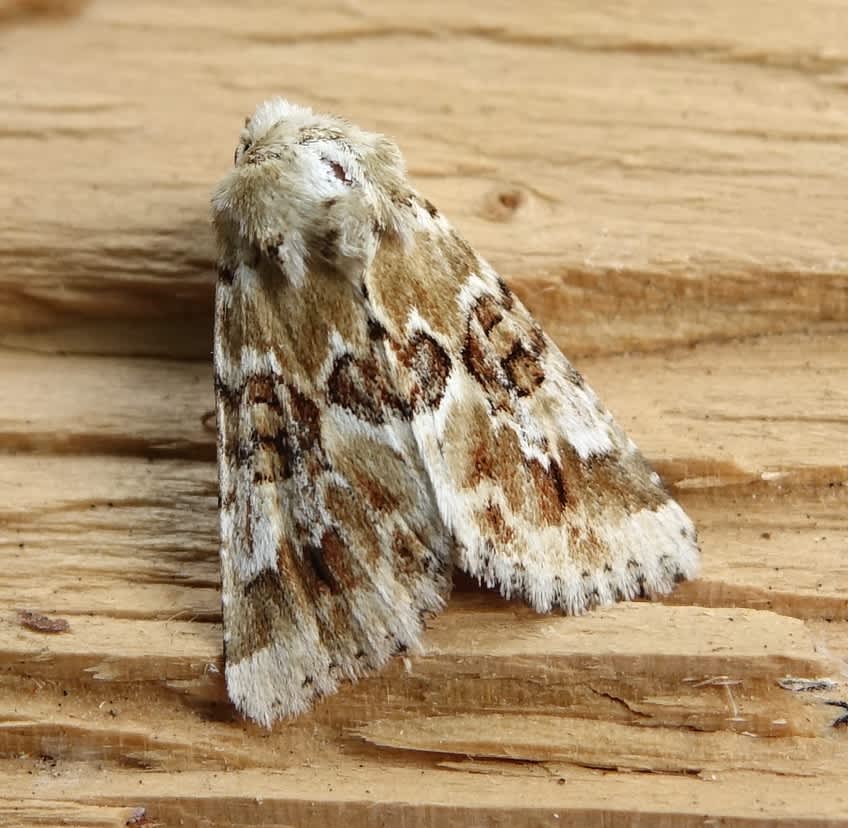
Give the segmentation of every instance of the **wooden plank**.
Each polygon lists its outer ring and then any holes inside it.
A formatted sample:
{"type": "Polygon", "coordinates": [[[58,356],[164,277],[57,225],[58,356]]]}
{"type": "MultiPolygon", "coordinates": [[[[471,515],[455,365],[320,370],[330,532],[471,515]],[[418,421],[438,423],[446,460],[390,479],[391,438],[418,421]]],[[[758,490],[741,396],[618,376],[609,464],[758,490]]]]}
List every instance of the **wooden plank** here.
{"type": "Polygon", "coordinates": [[[822,0],[792,9],[790,33],[782,4],[754,4],[744,13],[727,0],[694,17],[658,3],[648,15],[632,2],[570,4],[567,14],[552,0],[537,3],[527,19],[504,6],[480,19],[476,11],[430,1],[401,23],[385,2],[357,10],[292,2],[283,10],[255,5],[243,16],[224,3],[148,3],[138,12],[123,4],[91,3],[77,21],[7,29],[0,71],[26,79],[27,94],[0,92],[4,141],[15,149],[0,155],[0,176],[10,184],[0,194],[0,318],[3,342],[31,348],[209,355],[212,249],[206,206],[211,185],[227,168],[240,119],[262,98],[280,91],[392,133],[404,148],[413,174],[433,201],[511,278],[554,335],[575,353],[619,351],[845,323],[846,272],[841,207],[846,186],[848,117],[841,103],[844,54],[837,0],[822,0]],[[57,50],[79,58],[47,67],[39,56],[57,50]],[[438,96],[420,95],[422,76],[438,96]]]}
{"type": "Polygon", "coordinates": [[[755,739],[750,732],[733,735],[678,729],[662,734],[662,740],[646,741],[639,726],[558,716],[468,714],[463,716],[405,718],[401,730],[395,720],[376,721],[358,729],[357,733],[366,741],[384,748],[455,755],[461,758],[496,758],[514,761],[563,763],[607,770],[689,774],[751,770],[802,777],[814,777],[820,774],[838,776],[848,755],[844,741],[803,738],[755,739]]]}
{"type": "MultiPolygon", "coordinates": [[[[834,785],[832,778],[783,777],[746,772],[698,777],[659,775],[649,777],[654,795],[645,803],[645,775],[570,769],[563,776],[538,767],[511,763],[503,767],[477,763],[472,773],[434,767],[428,774],[415,767],[395,767],[387,774],[384,765],[359,757],[340,757],[323,771],[297,761],[273,774],[250,770],[226,772],[192,771],[176,774],[124,771],[92,771],[70,764],[64,772],[38,779],[39,787],[56,800],[80,801],[79,772],[91,774],[92,785],[83,797],[88,803],[141,802],[151,816],[165,825],[192,824],[200,825],[315,828],[344,821],[372,828],[382,825],[428,825],[434,828],[470,824],[621,826],[633,824],[629,811],[639,805],[644,825],[701,827],[706,819],[738,826],[798,825],[807,828],[823,828],[841,824],[836,816],[848,806],[843,786],[834,785]]],[[[33,777],[15,772],[5,774],[5,796],[28,798],[33,777]]]]}
{"type": "Polygon", "coordinates": [[[0,824],[12,825],[16,828],[55,828],[59,826],[66,828],[113,828],[118,825],[122,828],[135,826],[152,828],[163,823],[146,818],[146,810],[142,807],[83,804],[72,799],[58,800],[49,800],[32,798],[11,802],[0,798],[0,824]]]}
{"type": "Polygon", "coordinates": [[[456,825],[848,826],[845,713],[848,642],[848,309],[843,217],[847,162],[845,9],[840,0],[741,4],[723,0],[690,11],[666,0],[514,4],[389,3],[228,4],[211,0],[120,4],[96,2],[0,3],[0,70],[16,80],[0,91],[0,370],[4,401],[0,415],[0,823],[25,826],[456,825]],[[704,575],[659,604],[632,603],[574,618],[537,615],[460,579],[448,610],[430,623],[423,650],[319,705],[312,714],[266,731],[235,717],[222,678],[210,360],[213,257],[207,202],[212,183],[227,169],[240,120],[260,99],[279,92],[385,131],[399,140],[417,184],[506,276],[649,456],[700,527],[704,575]],[[19,609],[67,621],[67,632],[47,633],[22,624],[19,609]]]}
{"type": "MultiPolygon", "coordinates": [[[[455,599],[453,610],[435,620],[424,644],[424,655],[394,664],[387,672],[324,703],[327,717],[348,721],[384,708],[400,713],[414,709],[437,710],[511,709],[569,711],[573,713],[604,707],[614,719],[659,717],[657,723],[772,732],[771,718],[785,721],[775,732],[794,732],[785,711],[794,709],[792,697],[773,691],[782,676],[818,677],[835,671],[837,664],[816,650],[801,621],[764,612],[634,604],[602,610],[585,618],[539,617],[522,608],[505,606],[489,611],[468,597],[455,599]],[[745,715],[745,702],[734,699],[734,686],[752,701],[752,715],[745,715]],[[671,628],[676,632],[659,645],[656,629],[671,628]],[[771,702],[783,706],[779,713],[760,714],[771,702]]],[[[0,661],[11,674],[60,683],[105,685],[135,682],[198,688],[201,699],[220,691],[220,626],[187,622],[75,617],[67,634],[47,636],[8,620],[0,630],[0,661]]],[[[798,729],[807,730],[806,714],[799,713],[798,729]]]]}
{"type": "MultiPolygon", "coordinates": [[[[652,355],[626,355],[576,360],[579,368],[648,455],[664,465],[668,479],[695,478],[688,487],[730,483],[762,478],[778,483],[797,472],[807,472],[806,481],[821,468],[821,482],[839,482],[848,463],[848,367],[844,355],[848,347],[848,333],[811,335],[797,334],[755,339],[741,351],[736,344],[709,344],[652,355]],[[787,396],[784,385],[772,382],[776,369],[793,393],[787,396]]],[[[0,371],[8,380],[9,403],[0,414],[0,448],[57,453],[86,452],[213,460],[214,432],[211,366],[208,361],[188,362],[147,359],[95,358],[0,352],[0,371]]]]}
{"type": "MultiPolygon", "coordinates": [[[[6,554],[13,554],[12,568],[0,576],[0,596],[62,612],[104,611],[117,616],[214,619],[218,614],[215,471],[211,462],[185,462],[214,456],[214,435],[202,422],[211,400],[210,367],[196,363],[108,358],[17,355],[0,358],[0,368],[10,379],[13,401],[0,421],[0,446],[39,452],[39,456],[7,458],[1,513],[12,532],[6,554]],[[40,557],[36,570],[13,552],[22,548],[40,557]],[[40,574],[42,568],[55,573],[48,593],[40,574]],[[80,578],[81,571],[97,571],[98,580],[80,578]],[[95,452],[95,456],[67,456],[74,451],[95,452]],[[72,550],[74,568],[62,566],[72,550]]],[[[839,355],[848,349],[845,336],[789,336],[750,343],[743,380],[733,344],[704,346],[676,357],[642,356],[638,375],[629,356],[588,360],[588,376],[663,473],[697,521],[704,544],[704,577],[670,599],[716,606],[733,605],[774,609],[800,617],[848,618],[848,571],[841,552],[848,538],[847,468],[839,463],[840,406],[848,402],[839,355]],[[792,384],[794,395],[785,398],[769,379],[778,371],[792,384]],[[799,545],[815,550],[818,567],[810,567],[796,555],[799,545]],[[695,378],[675,393],[679,377],[695,378]],[[734,404],[738,415],[721,415],[734,404]]]]}

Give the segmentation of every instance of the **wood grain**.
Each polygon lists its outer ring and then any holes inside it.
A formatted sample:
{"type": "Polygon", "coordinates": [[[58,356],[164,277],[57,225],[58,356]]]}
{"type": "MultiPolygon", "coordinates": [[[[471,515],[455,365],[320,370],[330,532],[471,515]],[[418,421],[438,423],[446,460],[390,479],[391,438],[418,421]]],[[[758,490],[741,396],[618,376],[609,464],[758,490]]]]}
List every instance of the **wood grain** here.
{"type": "Polygon", "coordinates": [[[50,826],[603,825],[848,826],[848,727],[836,726],[848,694],[848,263],[844,241],[844,195],[848,190],[848,12],[840,0],[717,2],[690,8],[661,0],[495,3],[265,3],[0,2],[0,70],[15,81],[0,87],[0,378],[0,826],[50,826]],[[318,706],[314,713],[266,732],[233,716],[222,683],[210,353],[214,253],[206,206],[212,184],[227,169],[241,119],[272,93],[340,113],[398,139],[417,184],[515,287],[653,462],[698,524],[704,548],[703,576],[660,604],[623,604],[579,618],[541,616],[464,581],[428,632],[424,650],[318,706]],[[67,630],[50,633],[21,623],[20,610],[67,622],[67,630]]]}

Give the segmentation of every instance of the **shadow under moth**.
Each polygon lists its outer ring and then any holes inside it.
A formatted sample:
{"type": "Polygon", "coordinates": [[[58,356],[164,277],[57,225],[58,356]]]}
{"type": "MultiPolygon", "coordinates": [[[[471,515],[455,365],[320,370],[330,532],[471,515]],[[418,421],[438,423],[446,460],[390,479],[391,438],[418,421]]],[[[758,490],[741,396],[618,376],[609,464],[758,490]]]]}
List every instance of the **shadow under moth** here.
{"type": "Polygon", "coordinates": [[[662,594],[697,573],[698,551],[694,526],[607,410],[496,272],[410,184],[396,144],[341,120],[277,99],[261,104],[242,130],[232,169],[213,193],[213,219],[219,246],[214,348],[219,463],[222,590],[227,689],[237,709],[262,725],[307,711],[315,699],[381,667],[395,652],[417,648],[426,615],[441,610],[451,589],[453,566],[542,612],[579,613],[617,600],[662,594]]]}

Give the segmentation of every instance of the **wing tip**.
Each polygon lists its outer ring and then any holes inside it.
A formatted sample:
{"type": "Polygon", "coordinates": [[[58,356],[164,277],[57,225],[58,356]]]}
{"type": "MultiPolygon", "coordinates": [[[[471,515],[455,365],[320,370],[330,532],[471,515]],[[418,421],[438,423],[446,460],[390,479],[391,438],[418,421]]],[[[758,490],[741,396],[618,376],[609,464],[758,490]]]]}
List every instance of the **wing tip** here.
{"type": "Polygon", "coordinates": [[[548,555],[539,555],[541,563],[516,564],[504,556],[464,553],[460,566],[485,587],[497,587],[505,598],[519,598],[541,613],[559,610],[571,615],[583,614],[594,608],[641,597],[655,598],[670,593],[682,581],[693,580],[698,576],[700,554],[695,527],[681,507],[671,499],[655,509],[632,513],[620,525],[605,528],[606,544],[611,554],[607,560],[599,561],[591,567],[579,565],[566,555],[564,571],[554,571],[548,555]]]}
{"type": "Polygon", "coordinates": [[[226,663],[225,674],[228,697],[238,711],[247,718],[266,728],[271,728],[276,721],[294,718],[310,710],[318,700],[338,692],[345,683],[355,683],[378,672],[393,656],[409,651],[419,650],[426,617],[441,611],[445,599],[439,595],[430,595],[426,606],[405,614],[401,624],[392,631],[383,630],[381,634],[366,642],[361,642],[354,651],[346,656],[332,656],[325,646],[305,657],[294,655],[292,645],[280,640],[273,641],[238,661],[226,663]]]}

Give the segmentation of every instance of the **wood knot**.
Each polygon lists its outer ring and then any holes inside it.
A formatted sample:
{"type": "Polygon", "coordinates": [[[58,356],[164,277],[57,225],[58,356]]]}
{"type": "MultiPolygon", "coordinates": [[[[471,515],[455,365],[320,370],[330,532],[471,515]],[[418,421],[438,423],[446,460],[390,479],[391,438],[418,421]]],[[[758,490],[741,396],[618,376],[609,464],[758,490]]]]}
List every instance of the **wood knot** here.
{"type": "Polygon", "coordinates": [[[499,187],[485,195],[481,213],[482,217],[491,221],[503,222],[511,220],[518,210],[527,204],[528,200],[527,192],[518,187],[499,187]]]}

